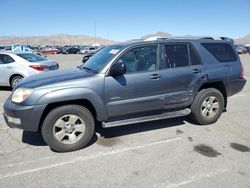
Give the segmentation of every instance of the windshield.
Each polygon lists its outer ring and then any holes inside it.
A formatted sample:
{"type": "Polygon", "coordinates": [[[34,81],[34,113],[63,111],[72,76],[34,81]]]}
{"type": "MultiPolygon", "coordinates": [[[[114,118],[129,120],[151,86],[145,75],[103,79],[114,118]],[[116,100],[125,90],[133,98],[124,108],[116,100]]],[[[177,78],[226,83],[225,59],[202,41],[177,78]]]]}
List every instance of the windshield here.
{"type": "Polygon", "coordinates": [[[99,73],[107,64],[121,49],[122,51],[122,46],[116,45],[112,45],[104,48],[98,52],[93,56],[83,65],[81,66],[84,68],[90,69],[94,71],[95,72],[99,73]]]}
{"type": "Polygon", "coordinates": [[[23,53],[21,54],[17,54],[17,55],[30,62],[34,62],[43,61],[47,60],[47,59],[41,56],[35,54],[29,53],[23,53]]]}

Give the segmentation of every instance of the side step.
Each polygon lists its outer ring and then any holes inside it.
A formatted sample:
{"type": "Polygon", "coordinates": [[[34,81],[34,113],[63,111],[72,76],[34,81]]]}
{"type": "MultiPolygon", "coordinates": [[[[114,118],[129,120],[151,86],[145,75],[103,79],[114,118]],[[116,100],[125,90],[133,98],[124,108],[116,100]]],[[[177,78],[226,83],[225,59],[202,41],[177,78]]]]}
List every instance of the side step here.
{"type": "Polygon", "coordinates": [[[154,115],[147,116],[135,118],[128,119],[124,120],[120,120],[111,122],[106,122],[108,123],[103,122],[102,126],[105,128],[120,126],[139,123],[145,122],[158,120],[171,118],[175,117],[179,117],[188,115],[192,112],[191,111],[189,108],[185,108],[187,109],[176,111],[170,112],[154,115]]]}

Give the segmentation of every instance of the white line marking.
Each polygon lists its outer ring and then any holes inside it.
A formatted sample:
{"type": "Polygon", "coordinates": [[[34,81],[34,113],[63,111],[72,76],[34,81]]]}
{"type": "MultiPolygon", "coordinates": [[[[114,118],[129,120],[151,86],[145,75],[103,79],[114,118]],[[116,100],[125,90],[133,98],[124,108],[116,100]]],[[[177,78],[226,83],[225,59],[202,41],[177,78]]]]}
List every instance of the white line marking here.
{"type": "Polygon", "coordinates": [[[1,168],[12,167],[19,166],[31,163],[33,163],[46,160],[51,159],[56,157],[54,157],[50,156],[52,157],[47,157],[35,160],[33,160],[22,162],[10,164],[0,167],[1,168]]]}
{"type": "Polygon", "coordinates": [[[154,187],[158,187],[171,188],[175,188],[189,184],[194,182],[200,179],[204,178],[208,178],[216,176],[220,174],[225,173],[231,171],[228,169],[218,169],[212,172],[204,173],[202,173],[192,176],[188,179],[187,180],[176,183],[165,184],[165,183],[159,185],[155,185],[154,187]]]}
{"type": "Polygon", "coordinates": [[[113,150],[107,152],[94,154],[86,157],[78,157],[73,159],[69,161],[58,163],[42,167],[26,170],[18,172],[11,173],[4,175],[0,175],[0,179],[2,179],[10,177],[18,176],[22,175],[39,171],[44,170],[45,170],[62,166],[74,163],[81,161],[84,161],[96,159],[103,157],[124,153],[132,150],[141,149],[153,146],[167,143],[183,139],[181,137],[177,137],[171,139],[150,143],[143,145],[130,147],[121,149],[113,150]]]}

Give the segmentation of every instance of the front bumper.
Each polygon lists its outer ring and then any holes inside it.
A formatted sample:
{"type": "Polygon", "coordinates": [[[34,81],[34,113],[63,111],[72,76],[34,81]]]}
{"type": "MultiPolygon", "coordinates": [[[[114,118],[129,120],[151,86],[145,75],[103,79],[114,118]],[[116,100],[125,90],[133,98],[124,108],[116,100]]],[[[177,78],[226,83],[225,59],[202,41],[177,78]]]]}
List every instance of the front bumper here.
{"type": "Polygon", "coordinates": [[[11,99],[10,98],[5,102],[4,107],[4,118],[7,125],[12,128],[17,128],[22,129],[28,131],[34,131],[32,132],[38,131],[40,121],[44,110],[46,106],[46,105],[25,106],[23,106],[12,103],[11,99]]]}

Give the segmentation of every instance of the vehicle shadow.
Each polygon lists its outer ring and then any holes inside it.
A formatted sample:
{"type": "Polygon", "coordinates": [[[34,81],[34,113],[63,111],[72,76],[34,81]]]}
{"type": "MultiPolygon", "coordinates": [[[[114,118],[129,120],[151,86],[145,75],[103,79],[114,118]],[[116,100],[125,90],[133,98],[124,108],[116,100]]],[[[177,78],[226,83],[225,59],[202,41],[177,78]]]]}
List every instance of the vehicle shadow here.
{"type": "Polygon", "coordinates": [[[0,86],[0,90],[3,91],[12,91],[12,88],[10,87],[4,86],[0,86]]]}
{"type": "Polygon", "coordinates": [[[47,145],[43,139],[41,133],[37,132],[35,132],[23,131],[22,140],[22,142],[30,145],[37,146],[45,146],[47,145]]]}
{"type": "Polygon", "coordinates": [[[101,127],[101,125],[98,125],[96,129],[96,132],[100,134],[102,137],[107,138],[112,138],[127,135],[136,134],[141,132],[145,132],[160,129],[165,129],[176,126],[180,126],[185,124],[185,121],[192,123],[190,119],[186,117],[177,117],[179,118],[175,118],[163,120],[154,121],[143,123],[134,124],[122,126],[121,127],[105,128],[101,127]]]}
{"type": "MultiPolygon", "coordinates": [[[[191,123],[191,124],[195,124],[192,120],[192,119],[187,116],[188,117],[181,117],[163,120],[154,121],[143,123],[142,123],[127,125],[119,127],[107,128],[103,128],[99,123],[96,127],[96,133],[98,133],[104,138],[113,138],[126,135],[136,134],[141,132],[145,132],[160,129],[166,129],[172,127],[177,127],[183,125],[185,125],[185,121],[191,123]]],[[[22,140],[22,142],[30,145],[37,146],[47,146],[47,145],[43,139],[41,133],[35,132],[33,132],[23,131],[22,140]]],[[[92,145],[97,142],[98,138],[96,134],[95,134],[92,139],[86,147],[88,147],[92,145]]]]}
{"type": "MultiPolygon", "coordinates": [[[[30,145],[37,146],[47,146],[47,145],[43,139],[41,133],[39,132],[35,132],[23,131],[22,138],[22,142],[30,145]]],[[[85,148],[88,147],[93,144],[97,141],[97,136],[95,133],[93,137],[91,140],[87,145],[85,148]]]]}

